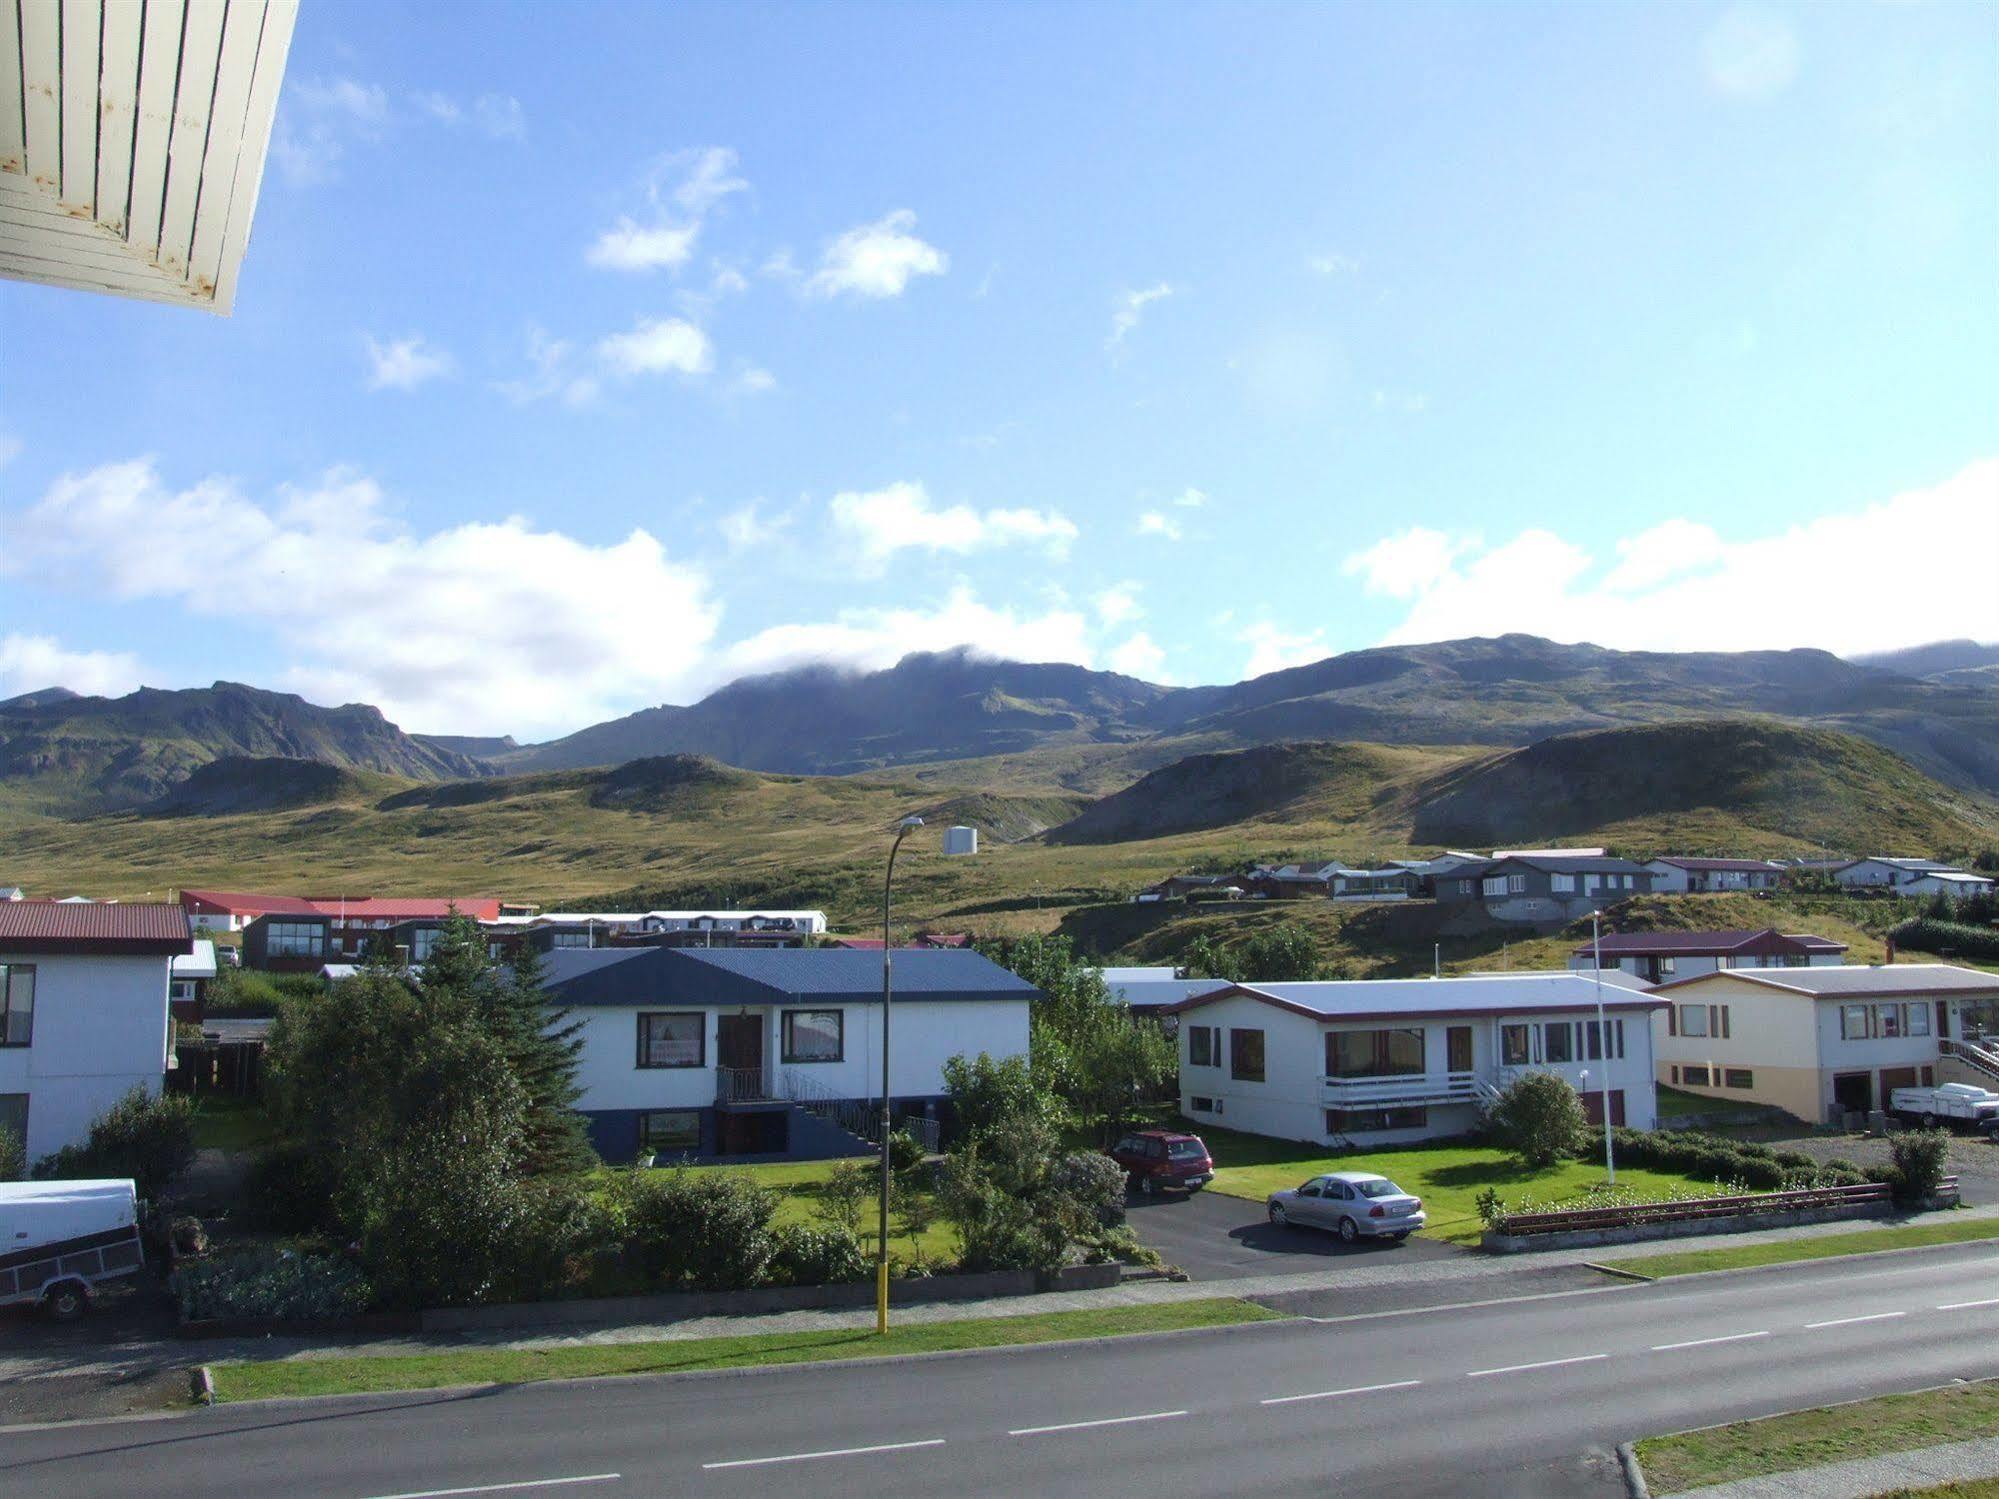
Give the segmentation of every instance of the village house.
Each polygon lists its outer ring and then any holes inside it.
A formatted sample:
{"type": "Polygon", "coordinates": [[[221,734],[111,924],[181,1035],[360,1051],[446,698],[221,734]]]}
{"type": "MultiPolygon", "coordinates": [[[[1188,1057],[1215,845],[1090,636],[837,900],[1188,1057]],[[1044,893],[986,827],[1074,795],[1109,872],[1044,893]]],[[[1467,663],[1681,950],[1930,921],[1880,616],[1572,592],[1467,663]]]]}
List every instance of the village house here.
{"type": "Polygon", "coordinates": [[[1574,971],[1593,970],[1599,953],[1605,970],[1619,970],[1652,984],[1728,968],[1793,967],[1842,964],[1848,945],[1807,934],[1786,934],[1767,929],[1698,932],[1670,931],[1638,933],[1604,933],[1597,942],[1577,946],[1569,964],[1574,971]]]}
{"type": "Polygon", "coordinates": [[[1811,1124],[1884,1106],[1894,1088],[1953,1080],[1995,1087],[1995,1079],[1980,1070],[1981,1040],[1999,1032],[1999,974],[1928,963],[1722,970],[1674,980],[1653,992],[1665,1005],[1654,1024],[1659,1082],[1734,1102],[1769,1104],[1811,1124]]]}
{"type": "MultiPolygon", "coordinates": [[[[605,1159],[817,1159],[853,1154],[865,1148],[855,1132],[879,1115],[881,1090],[882,956],[838,949],[686,949],[628,946],[558,950],[548,956],[544,981],[549,1004],[581,1021],[577,1109],[587,1117],[594,1146],[605,1159]]],[[[1029,1046],[1029,1010],[1040,991],[974,951],[909,949],[894,955],[890,1092],[897,1118],[941,1123],[945,1100],[942,1066],[953,1055],[1025,1056],[1029,1046]]]]}
{"type": "Polygon", "coordinates": [[[1646,861],[1645,867],[1654,874],[1654,890],[1663,893],[1763,891],[1779,888],[1786,868],[1773,861],[1745,859],[1668,856],[1646,861]]]}
{"type": "Polygon", "coordinates": [[[1435,879],[1435,897],[1440,907],[1480,907],[1492,921],[1556,922],[1576,919],[1618,901],[1654,890],[1655,875],[1642,864],[1597,853],[1564,853],[1557,851],[1508,853],[1476,865],[1465,865],[1435,879]]]}
{"type": "Polygon", "coordinates": [[[1523,1071],[1550,1071],[1578,1087],[1591,1120],[1601,1122],[1606,1081],[1612,1122],[1649,1130],[1655,1121],[1652,1013],[1664,1004],[1627,976],[1535,972],[1446,978],[1225,985],[1178,1002],[1181,1108],[1189,1118],[1279,1139],[1327,1144],[1384,1144],[1460,1135],[1475,1128],[1486,1105],[1523,1071]]]}
{"type": "Polygon", "coordinates": [[[173,1028],[169,1012],[170,967],[176,957],[190,954],[192,945],[181,909],[171,904],[0,902],[0,1123],[23,1137],[30,1162],[86,1138],[91,1121],[136,1086],[156,1095],[172,1062],[173,1028]]]}
{"type": "Polygon", "coordinates": [[[1910,857],[1870,856],[1835,865],[1827,871],[1836,883],[1847,889],[1894,889],[1927,876],[1965,873],[1954,865],[1931,859],[1910,857]]]}

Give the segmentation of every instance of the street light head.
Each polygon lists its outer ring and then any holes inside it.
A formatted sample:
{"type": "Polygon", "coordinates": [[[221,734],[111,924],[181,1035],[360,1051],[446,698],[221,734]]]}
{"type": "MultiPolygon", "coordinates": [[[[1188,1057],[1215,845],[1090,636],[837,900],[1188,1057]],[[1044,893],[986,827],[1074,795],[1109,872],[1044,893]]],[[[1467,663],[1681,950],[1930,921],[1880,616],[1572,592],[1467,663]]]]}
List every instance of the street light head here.
{"type": "Polygon", "coordinates": [[[896,825],[899,829],[912,829],[924,826],[924,818],[913,814],[901,818],[896,825]]]}

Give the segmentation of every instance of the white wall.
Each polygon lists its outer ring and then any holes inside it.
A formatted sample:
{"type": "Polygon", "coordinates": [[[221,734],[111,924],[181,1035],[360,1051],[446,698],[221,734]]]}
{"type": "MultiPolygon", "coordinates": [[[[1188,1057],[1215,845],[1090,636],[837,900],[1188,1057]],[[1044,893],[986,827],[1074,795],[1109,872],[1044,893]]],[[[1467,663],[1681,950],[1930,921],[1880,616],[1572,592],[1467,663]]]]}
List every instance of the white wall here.
{"type": "Polygon", "coordinates": [[[157,1094],[166,1068],[171,1033],[168,1016],[169,957],[8,954],[8,964],[33,964],[37,971],[32,1043],[24,1048],[0,1046],[0,1093],[30,1095],[27,1151],[30,1161],[85,1138],[91,1121],[136,1084],[157,1094]]]}
{"type": "MultiPolygon", "coordinates": [[[[625,1007],[582,1006],[571,1013],[583,1022],[578,1081],[584,1093],[576,1107],[588,1111],[710,1107],[716,1100],[717,1013],[742,1014],[745,1007],[660,1004],[625,1007]],[[637,1015],[644,1012],[705,1009],[707,1038],[703,1068],[638,1068],[637,1015]]],[[[1026,1054],[1030,1040],[1027,1000],[990,1001],[894,1002],[891,1026],[891,1085],[897,1097],[928,1097],[943,1094],[942,1065],[951,1055],[988,1053],[997,1058],[1026,1054]]],[[[787,1070],[840,1098],[878,1097],[880,1073],[880,1005],[746,1007],[764,1020],[766,1069],[774,1085],[787,1070]],[[781,1017],[784,1008],[824,1008],[844,1011],[844,1058],[838,1062],[803,1064],[782,1062],[781,1017]]]]}

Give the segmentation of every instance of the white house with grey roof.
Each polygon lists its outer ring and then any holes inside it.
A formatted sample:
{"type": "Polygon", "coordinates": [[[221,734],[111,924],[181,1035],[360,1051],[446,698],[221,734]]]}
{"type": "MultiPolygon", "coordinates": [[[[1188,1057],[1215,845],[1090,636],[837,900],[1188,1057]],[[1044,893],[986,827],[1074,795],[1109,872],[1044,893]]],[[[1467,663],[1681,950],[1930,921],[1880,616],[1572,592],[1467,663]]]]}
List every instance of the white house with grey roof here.
{"type": "Polygon", "coordinates": [[[1645,865],[1595,852],[1525,851],[1500,854],[1483,863],[1464,865],[1434,877],[1434,894],[1439,907],[1480,910],[1492,921],[1539,923],[1573,920],[1635,895],[1654,891],[1658,878],[1645,865]]]}
{"type": "Polygon", "coordinates": [[[1461,1135],[1476,1127],[1484,1106],[1522,1072],[1551,1071],[1582,1091],[1587,1113],[1600,1123],[1607,1083],[1611,1121],[1647,1130],[1656,1122],[1652,1014],[1663,1003],[1629,975],[1532,972],[1431,979],[1232,984],[1178,1003],[1182,1111],[1187,1117],[1275,1138],[1320,1144],[1387,1144],[1461,1135]]]}
{"type": "Polygon", "coordinates": [[[1891,856],[1872,856],[1849,861],[1829,870],[1832,879],[1843,888],[1891,888],[1900,887],[1928,875],[1962,873],[1957,867],[1935,859],[1891,856]]]}
{"type": "MultiPolygon", "coordinates": [[[[580,1022],[579,1102],[599,1154],[613,1162],[650,1154],[660,1159],[739,1160],[817,1159],[853,1154],[865,1147],[853,1131],[879,1115],[882,1050],[882,953],[836,949],[634,947],[554,950],[544,961],[547,1001],[580,1022]]],[[[889,1086],[897,1119],[942,1120],[944,1101],[943,1064],[954,1055],[1024,1056],[1028,1051],[1030,1006],[1040,991],[979,954],[966,950],[899,949],[894,952],[889,1086]]]]}

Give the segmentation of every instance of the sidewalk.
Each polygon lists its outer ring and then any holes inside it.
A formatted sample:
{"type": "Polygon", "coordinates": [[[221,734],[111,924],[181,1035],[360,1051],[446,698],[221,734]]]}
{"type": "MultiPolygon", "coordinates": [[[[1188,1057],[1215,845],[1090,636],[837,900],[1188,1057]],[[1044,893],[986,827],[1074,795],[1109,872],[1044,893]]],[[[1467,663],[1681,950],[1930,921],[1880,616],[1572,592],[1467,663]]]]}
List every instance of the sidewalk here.
{"type": "Polygon", "coordinates": [[[1948,1483],[1999,1476],[1999,1435],[1748,1479],[1656,1496],[1655,1499],[1864,1499],[1906,1488],[1921,1489],[1948,1483]]]}

